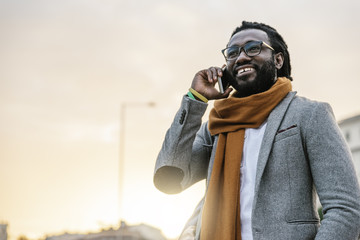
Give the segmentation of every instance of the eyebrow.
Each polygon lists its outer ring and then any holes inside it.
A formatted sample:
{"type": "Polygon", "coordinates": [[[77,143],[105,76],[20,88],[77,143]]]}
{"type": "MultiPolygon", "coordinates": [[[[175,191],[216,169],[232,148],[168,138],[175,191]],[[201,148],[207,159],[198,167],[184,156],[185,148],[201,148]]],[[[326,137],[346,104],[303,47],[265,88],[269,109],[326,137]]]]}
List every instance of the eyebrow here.
{"type": "Polygon", "coordinates": [[[253,41],[258,42],[258,41],[262,42],[259,40],[248,40],[248,41],[241,45],[237,44],[229,45],[228,43],[226,47],[237,46],[241,47],[245,45],[250,42],[255,42],[253,41]]]}

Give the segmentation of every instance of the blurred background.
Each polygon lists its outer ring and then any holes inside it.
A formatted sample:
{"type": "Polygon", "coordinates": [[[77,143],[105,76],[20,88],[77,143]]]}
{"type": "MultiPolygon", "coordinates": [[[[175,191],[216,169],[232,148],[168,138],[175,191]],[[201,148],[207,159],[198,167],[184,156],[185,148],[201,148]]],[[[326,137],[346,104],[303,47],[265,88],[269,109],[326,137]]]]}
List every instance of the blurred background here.
{"type": "Polygon", "coordinates": [[[14,240],[23,235],[36,239],[48,234],[91,231],[118,225],[121,219],[130,224],[145,223],[160,229],[169,239],[177,236],[204,192],[204,182],[200,182],[183,193],[176,195],[165,195],[154,188],[152,180],[154,164],[164,136],[180,103],[182,95],[187,92],[196,71],[213,66],[221,66],[224,62],[220,50],[224,48],[232,32],[243,20],[264,22],[276,28],[288,43],[293,69],[293,88],[298,94],[313,99],[328,102],[332,105],[337,121],[360,113],[359,73],[360,33],[358,25],[360,21],[360,0],[318,0],[277,1],[255,0],[251,1],[217,0],[0,0],[0,222],[8,223],[8,238],[14,240]]]}

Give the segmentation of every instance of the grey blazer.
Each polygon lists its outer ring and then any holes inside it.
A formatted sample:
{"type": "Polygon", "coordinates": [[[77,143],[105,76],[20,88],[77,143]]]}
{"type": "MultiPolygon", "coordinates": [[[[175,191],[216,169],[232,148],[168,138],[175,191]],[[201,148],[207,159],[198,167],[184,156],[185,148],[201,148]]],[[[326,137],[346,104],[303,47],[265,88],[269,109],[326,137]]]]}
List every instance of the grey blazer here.
{"type": "MultiPolygon", "coordinates": [[[[360,232],[360,191],[350,152],[334,118],[331,108],[328,104],[309,100],[305,98],[296,96],[296,92],[290,92],[278,106],[273,110],[268,118],[259,156],[257,168],[255,187],[255,194],[252,212],[252,230],[254,240],[306,240],[310,239],[323,240],[357,240],[360,232]],[[324,218],[320,223],[316,207],[316,193],[323,207],[324,218]]],[[[154,175],[154,184],[161,191],[172,194],[180,192],[197,182],[205,178],[209,180],[214,160],[217,143],[217,136],[211,136],[207,127],[207,123],[202,124],[202,117],[208,105],[184,96],[180,109],[167,133],[156,163],[154,175]]],[[[201,227],[201,212],[203,204],[202,199],[187,225],[197,225],[196,235],[198,240],[201,227]]]]}

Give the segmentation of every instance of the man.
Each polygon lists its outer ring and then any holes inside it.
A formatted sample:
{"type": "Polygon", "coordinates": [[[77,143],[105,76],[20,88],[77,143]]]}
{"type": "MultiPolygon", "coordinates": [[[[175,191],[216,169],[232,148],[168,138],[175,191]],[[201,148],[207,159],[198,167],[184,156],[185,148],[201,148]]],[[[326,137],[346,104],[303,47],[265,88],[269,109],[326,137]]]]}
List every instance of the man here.
{"type": "Polygon", "coordinates": [[[154,183],[157,188],[168,193],[178,193],[201,179],[207,178],[206,195],[197,207],[193,215],[186,225],[180,239],[221,240],[241,239],[245,240],[270,239],[301,240],[309,239],[326,240],[352,240],[358,238],[360,229],[360,192],[350,153],[335,121],[331,108],[328,104],[309,100],[296,95],[291,86],[291,65],[286,43],[276,30],[268,25],[244,21],[233,33],[227,46],[223,51],[226,61],[226,71],[216,66],[200,71],[195,75],[189,93],[183,98],[181,106],[167,134],[155,166],[154,183]],[[228,88],[221,94],[215,87],[219,76],[236,90],[229,98],[232,89],[228,88]],[[207,107],[207,100],[216,100],[210,114],[208,122],[201,124],[201,119],[207,107]],[[323,219],[320,223],[316,207],[316,193],[323,207],[323,219]]]}

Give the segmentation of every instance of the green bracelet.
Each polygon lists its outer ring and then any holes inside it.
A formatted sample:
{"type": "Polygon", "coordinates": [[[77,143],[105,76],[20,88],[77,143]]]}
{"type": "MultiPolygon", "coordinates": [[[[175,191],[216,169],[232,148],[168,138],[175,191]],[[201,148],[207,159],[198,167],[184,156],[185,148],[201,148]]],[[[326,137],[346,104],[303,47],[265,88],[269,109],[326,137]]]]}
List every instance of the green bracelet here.
{"type": "Polygon", "coordinates": [[[189,91],[187,94],[190,99],[196,100],[192,93],[189,91]]]}

